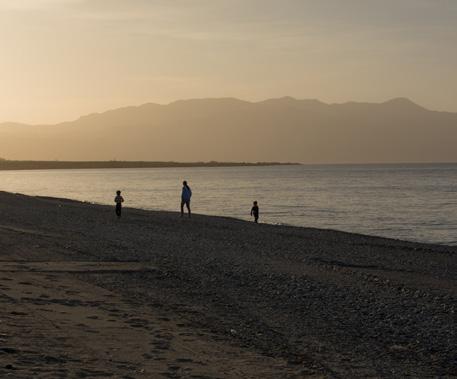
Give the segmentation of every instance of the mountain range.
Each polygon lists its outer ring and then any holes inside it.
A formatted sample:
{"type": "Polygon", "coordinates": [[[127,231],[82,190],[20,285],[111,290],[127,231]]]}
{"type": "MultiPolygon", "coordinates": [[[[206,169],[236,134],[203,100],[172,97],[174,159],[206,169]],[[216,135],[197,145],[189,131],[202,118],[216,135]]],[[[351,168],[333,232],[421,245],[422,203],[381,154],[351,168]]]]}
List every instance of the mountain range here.
{"type": "Polygon", "coordinates": [[[164,105],[150,103],[139,106],[122,108],[85,116],[74,121],[51,125],[29,125],[13,123],[0,124],[0,157],[13,160],[88,160],[199,161],[266,161],[316,163],[385,163],[408,162],[457,162],[457,113],[430,111],[405,98],[397,98],[381,103],[358,103],[328,104],[315,100],[301,100],[285,97],[257,102],[249,102],[231,98],[183,100],[164,105]]]}

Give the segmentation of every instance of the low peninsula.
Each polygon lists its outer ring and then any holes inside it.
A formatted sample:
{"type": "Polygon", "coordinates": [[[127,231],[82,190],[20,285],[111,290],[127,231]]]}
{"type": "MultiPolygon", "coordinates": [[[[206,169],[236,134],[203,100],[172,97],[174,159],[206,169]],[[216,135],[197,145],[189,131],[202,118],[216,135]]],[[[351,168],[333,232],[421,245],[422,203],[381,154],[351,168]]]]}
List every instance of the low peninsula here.
{"type": "Polygon", "coordinates": [[[185,162],[163,161],[77,161],[54,161],[10,160],[0,159],[0,170],[40,170],[63,169],[105,169],[138,168],[160,168],[183,167],[233,167],[256,166],[271,166],[294,165],[301,165],[298,163],[264,162],[218,162],[214,161],[204,162],[185,162]]]}

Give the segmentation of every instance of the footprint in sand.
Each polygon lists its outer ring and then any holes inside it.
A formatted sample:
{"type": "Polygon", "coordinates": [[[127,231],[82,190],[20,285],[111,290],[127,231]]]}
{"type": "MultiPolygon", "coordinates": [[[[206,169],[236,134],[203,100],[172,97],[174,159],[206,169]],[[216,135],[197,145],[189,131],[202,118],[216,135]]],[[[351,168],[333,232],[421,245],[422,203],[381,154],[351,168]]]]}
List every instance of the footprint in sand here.
{"type": "Polygon", "coordinates": [[[148,320],[143,319],[139,318],[133,318],[126,321],[131,327],[138,328],[147,328],[148,324],[149,324],[148,320]]]}
{"type": "Polygon", "coordinates": [[[7,354],[18,354],[19,352],[19,350],[13,348],[7,347],[2,347],[4,348],[0,348],[0,353],[7,354]]]}
{"type": "Polygon", "coordinates": [[[163,376],[169,378],[178,378],[177,374],[174,372],[164,372],[160,374],[163,376]]]}
{"type": "Polygon", "coordinates": [[[157,348],[155,349],[164,350],[169,350],[170,348],[170,344],[166,341],[155,341],[157,342],[153,342],[153,345],[157,348]]]}
{"type": "Polygon", "coordinates": [[[15,311],[12,311],[10,314],[18,316],[24,316],[28,315],[27,313],[15,311]]]}
{"type": "Polygon", "coordinates": [[[66,363],[66,361],[64,358],[60,357],[55,357],[47,355],[46,355],[41,358],[48,364],[55,364],[66,363]]]}
{"type": "Polygon", "coordinates": [[[71,290],[69,290],[65,291],[66,294],[71,295],[76,295],[80,294],[80,292],[71,290]]]}
{"type": "Polygon", "coordinates": [[[177,323],[176,325],[179,327],[191,327],[192,325],[188,323],[177,323]]]}
{"type": "Polygon", "coordinates": [[[26,282],[22,281],[24,282],[19,282],[18,284],[30,286],[33,285],[31,282],[26,282]]]}
{"type": "Polygon", "coordinates": [[[193,360],[189,358],[178,358],[177,357],[176,362],[183,363],[189,363],[193,362],[193,360]]]}

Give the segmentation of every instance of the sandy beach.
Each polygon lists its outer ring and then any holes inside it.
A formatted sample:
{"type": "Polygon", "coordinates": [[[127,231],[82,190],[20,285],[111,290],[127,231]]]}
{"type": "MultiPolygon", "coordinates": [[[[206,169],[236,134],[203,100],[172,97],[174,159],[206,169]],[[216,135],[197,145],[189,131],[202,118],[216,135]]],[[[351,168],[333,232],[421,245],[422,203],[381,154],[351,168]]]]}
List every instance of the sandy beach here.
{"type": "Polygon", "coordinates": [[[0,378],[278,378],[457,377],[457,248],[414,243],[318,229],[256,224],[228,218],[196,215],[191,219],[172,212],[157,212],[125,208],[122,219],[116,219],[113,207],[60,199],[31,197],[0,192],[0,378]]]}

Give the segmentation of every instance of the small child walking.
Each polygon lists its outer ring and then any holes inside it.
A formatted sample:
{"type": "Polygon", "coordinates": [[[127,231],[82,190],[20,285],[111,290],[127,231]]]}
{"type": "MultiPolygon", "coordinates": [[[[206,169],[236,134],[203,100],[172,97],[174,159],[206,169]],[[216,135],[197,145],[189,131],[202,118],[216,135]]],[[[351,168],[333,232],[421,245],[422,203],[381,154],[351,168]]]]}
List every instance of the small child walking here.
{"type": "Polygon", "coordinates": [[[116,214],[119,219],[121,217],[122,209],[122,203],[124,202],[124,198],[121,196],[121,192],[119,189],[116,193],[116,196],[114,200],[116,204],[115,211],[116,214]]]}
{"type": "Polygon", "coordinates": [[[254,218],[254,222],[257,223],[258,223],[259,215],[259,209],[257,201],[254,201],[253,204],[253,206],[251,210],[251,216],[255,217],[254,218]]]}

